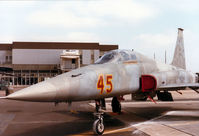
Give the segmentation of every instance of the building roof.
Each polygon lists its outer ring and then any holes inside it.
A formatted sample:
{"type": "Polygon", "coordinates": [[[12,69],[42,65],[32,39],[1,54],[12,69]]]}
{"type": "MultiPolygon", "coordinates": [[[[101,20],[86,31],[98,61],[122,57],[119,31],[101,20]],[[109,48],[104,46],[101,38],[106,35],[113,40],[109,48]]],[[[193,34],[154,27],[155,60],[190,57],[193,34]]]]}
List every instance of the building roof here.
{"type": "Polygon", "coordinates": [[[107,51],[111,50],[118,49],[118,45],[101,45],[98,43],[94,43],[78,42],[14,42],[11,44],[0,44],[0,50],[4,50],[19,49],[98,49],[102,51],[107,51]]]}
{"type": "Polygon", "coordinates": [[[0,50],[11,50],[12,48],[12,44],[0,44],[0,50]]]}

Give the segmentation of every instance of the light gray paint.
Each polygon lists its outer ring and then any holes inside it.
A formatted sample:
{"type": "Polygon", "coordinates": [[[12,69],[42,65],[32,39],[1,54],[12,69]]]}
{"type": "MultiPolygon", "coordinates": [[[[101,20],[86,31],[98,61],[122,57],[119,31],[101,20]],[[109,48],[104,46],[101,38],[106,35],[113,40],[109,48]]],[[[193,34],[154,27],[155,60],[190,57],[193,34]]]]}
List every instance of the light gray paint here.
{"type": "Polygon", "coordinates": [[[183,29],[179,28],[178,31],[178,36],[177,38],[175,51],[172,63],[170,63],[174,66],[184,69],[186,69],[185,59],[184,44],[183,33],[183,29]]]}
{"type": "MultiPolygon", "coordinates": [[[[196,74],[174,66],[156,62],[137,52],[129,50],[113,50],[104,55],[93,65],[86,66],[60,75],[40,83],[36,84],[17,92],[10,95],[4,98],[10,99],[32,101],[64,102],[79,101],[88,100],[92,100],[111,97],[116,96],[133,93],[142,94],[146,96],[155,94],[159,90],[170,90],[185,89],[186,87],[195,88],[199,88],[198,78],[196,74]],[[146,93],[142,91],[143,84],[140,84],[140,79],[145,75],[149,76],[157,83],[153,86],[152,91],[149,87],[149,92],[146,93]],[[110,81],[112,85],[112,91],[109,92],[106,90],[111,88],[110,81]],[[99,85],[99,81],[105,84],[99,85]]],[[[85,50],[83,54],[89,58],[90,54],[89,50],[85,50]]],[[[147,83],[151,80],[145,80],[145,83],[147,83]]]]}
{"type": "MultiPolygon", "coordinates": [[[[179,68],[174,67],[174,66],[161,63],[158,63],[151,59],[146,58],[145,56],[138,53],[134,51],[122,50],[116,50],[105,54],[109,56],[111,52],[113,56],[106,62],[102,64],[98,64],[86,66],[60,75],[58,76],[31,86],[8,96],[5,98],[12,99],[32,101],[46,101],[53,102],[74,101],[78,101],[99,99],[139,92],[142,93],[141,88],[140,79],[142,75],[151,75],[155,78],[157,82],[157,86],[155,91],[164,88],[170,90],[178,88],[178,87],[191,86],[199,87],[199,84],[195,84],[196,82],[195,74],[179,68]],[[100,75],[103,75],[104,79],[104,88],[102,94],[101,91],[97,86],[99,79],[100,75]],[[106,89],[111,87],[107,83],[107,79],[106,75],[112,75],[111,81],[113,86],[113,90],[107,94],[106,89]]],[[[103,57],[108,58],[103,55],[100,60],[103,60],[103,57]]]]}

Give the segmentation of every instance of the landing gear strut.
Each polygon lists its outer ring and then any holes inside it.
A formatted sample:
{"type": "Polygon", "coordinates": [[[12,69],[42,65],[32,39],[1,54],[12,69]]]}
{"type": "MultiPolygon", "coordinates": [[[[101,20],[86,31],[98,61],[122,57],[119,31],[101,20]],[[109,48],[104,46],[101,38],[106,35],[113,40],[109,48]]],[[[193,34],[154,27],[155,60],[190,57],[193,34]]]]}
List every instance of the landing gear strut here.
{"type": "MultiPolygon", "coordinates": [[[[93,126],[93,132],[98,135],[102,135],[104,132],[105,128],[103,118],[103,114],[104,114],[100,109],[100,108],[102,109],[106,109],[105,102],[105,100],[103,99],[101,100],[95,100],[96,106],[96,113],[94,113],[95,118],[98,118],[94,121],[93,126]]],[[[121,113],[121,106],[120,102],[117,97],[113,97],[112,102],[112,111],[116,113],[121,113]]]]}
{"type": "Polygon", "coordinates": [[[105,99],[101,99],[99,100],[95,100],[96,108],[96,112],[99,112],[101,110],[106,110],[106,106],[105,99]]]}
{"type": "Polygon", "coordinates": [[[103,110],[106,110],[106,106],[105,99],[101,99],[99,100],[95,100],[96,108],[96,113],[94,113],[94,116],[96,119],[93,124],[93,132],[98,135],[102,135],[104,131],[105,127],[104,128],[103,116],[104,112],[103,114],[103,110]]]}
{"type": "Polygon", "coordinates": [[[104,131],[105,127],[104,128],[103,118],[103,114],[105,113],[94,113],[94,116],[97,117],[97,118],[93,124],[93,129],[94,133],[98,135],[102,135],[104,131]]]}
{"type": "Polygon", "coordinates": [[[121,113],[121,106],[120,102],[117,97],[113,97],[111,107],[112,105],[112,111],[115,113],[121,113]]]}

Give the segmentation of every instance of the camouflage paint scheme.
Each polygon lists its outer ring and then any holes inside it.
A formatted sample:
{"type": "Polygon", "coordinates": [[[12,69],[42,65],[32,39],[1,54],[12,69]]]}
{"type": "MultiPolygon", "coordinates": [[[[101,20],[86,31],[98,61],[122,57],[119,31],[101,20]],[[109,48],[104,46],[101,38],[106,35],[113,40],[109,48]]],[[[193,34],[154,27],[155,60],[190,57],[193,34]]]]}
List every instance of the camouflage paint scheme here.
{"type": "Polygon", "coordinates": [[[128,50],[114,50],[107,53],[98,60],[97,60],[95,64],[87,66],[68,72],[21,90],[3,98],[9,99],[29,101],[52,102],[68,102],[77,101],[92,100],[117,96],[128,94],[137,93],[142,93],[142,89],[140,79],[142,75],[150,75],[155,78],[157,83],[156,87],[154,91],[161,90],[176,90],[179,88],[183,89],[186,87],[199,87],[198,83],[198,79],[197,75],[191,72],[185,70],[185,62],[182,30],[179,29],[178,36],[175,53],[173,61],[171,65],[160,63],[148,58],[141,54],[134,51],[128,50]]]}

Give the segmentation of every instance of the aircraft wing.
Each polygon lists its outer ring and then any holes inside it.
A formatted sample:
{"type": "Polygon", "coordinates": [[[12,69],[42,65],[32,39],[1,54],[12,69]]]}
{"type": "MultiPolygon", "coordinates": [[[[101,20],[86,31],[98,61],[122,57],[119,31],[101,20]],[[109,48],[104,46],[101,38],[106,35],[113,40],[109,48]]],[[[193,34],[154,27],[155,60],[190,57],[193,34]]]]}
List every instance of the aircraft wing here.
{"type": "Polygon", "coordinates": [[[6,97],[0,97],[0,99],[6,99],[6,97]]]}
{"type": "Polygon", "coordinates": [[[197,89],[199,89],[199,83],[186,83],[188,84],[184,83],[186,84],[174,84],[164,85],[157,88],[157,90],[167,90],[171,91],[174,90],[178,90],[188,88],[190,88],[194,90],[197,89]]]}

